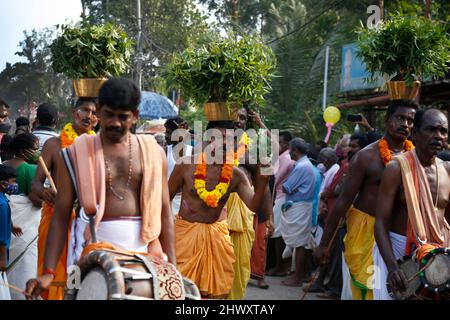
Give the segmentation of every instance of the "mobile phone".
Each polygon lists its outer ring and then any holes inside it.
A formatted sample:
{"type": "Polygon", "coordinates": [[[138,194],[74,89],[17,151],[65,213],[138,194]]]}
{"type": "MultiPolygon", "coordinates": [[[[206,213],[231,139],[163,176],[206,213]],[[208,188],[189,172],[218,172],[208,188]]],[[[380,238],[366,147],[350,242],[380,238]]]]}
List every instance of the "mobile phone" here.
{"type": "Polygon", "coordinates": [[[347,121],[353,122],[357,122],[362,121],[362,116],[357,114],[349,114],[347,117],[347,121]]]}

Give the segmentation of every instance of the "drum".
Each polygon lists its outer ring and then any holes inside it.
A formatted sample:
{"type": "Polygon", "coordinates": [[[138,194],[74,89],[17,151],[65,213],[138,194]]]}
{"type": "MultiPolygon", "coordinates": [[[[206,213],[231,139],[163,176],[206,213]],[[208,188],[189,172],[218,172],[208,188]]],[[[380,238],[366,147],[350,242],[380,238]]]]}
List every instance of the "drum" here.
{"type": "Polygon", "coordinates": [[[389,284],[387,285],[387,289],[389,293],[394,299],[399,300],[411,300],[420,299],[419,292],[422,285],[420,280],[418,276],[420,268],[419,264],[410,256],[405,256],[397,261],[399,267],[405,274],[408,280],[408,285],[405,291],[402,292],[398,291],[393,292],[389,284]]]}
{"type": "Polygon", "coordinates": [[[161,259],[152,256],[109,250],[94,250],[81,259],[78,265],[80,270],[80,283],[79,288],[72,288],[66,287],[65,300],[185,300],[200,300],[201,296],[198,289],[194,283],[188,279],[182,277],[173,265],[161,259]]]}
{"type": "Polygon", "coordinates": [[[431,292],[442,297],[450,297],[450,255],[449,257],[450,249],[448,248],[435,248],[428,253],[420,262],[420,267],[421,271],[419,275],[421,282],[426,289],[431,292]]]}

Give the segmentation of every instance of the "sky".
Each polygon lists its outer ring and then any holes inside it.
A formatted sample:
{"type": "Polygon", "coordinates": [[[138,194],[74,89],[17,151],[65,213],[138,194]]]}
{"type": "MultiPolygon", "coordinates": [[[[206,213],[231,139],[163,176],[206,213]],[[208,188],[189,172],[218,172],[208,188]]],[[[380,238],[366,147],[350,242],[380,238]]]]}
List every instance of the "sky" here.
{"type": "Polygon", "coordinates": [[[19,51],[18,43],[24,39],[23,30],[31,31],[33,29],[41,29],[59,24],[78,21],[82,10],[80,0],[0,0],[0,72],[5,68],[6,62],[14,63],[24,60],[13,53],[19,51]]]}

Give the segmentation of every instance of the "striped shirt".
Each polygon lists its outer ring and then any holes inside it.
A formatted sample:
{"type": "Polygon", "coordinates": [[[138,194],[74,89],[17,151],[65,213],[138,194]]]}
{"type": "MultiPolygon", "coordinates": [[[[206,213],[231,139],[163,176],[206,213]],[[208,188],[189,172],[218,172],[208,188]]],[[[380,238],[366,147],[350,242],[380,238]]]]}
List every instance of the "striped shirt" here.
{"type": "Polygon", "coordinates": [[[42,149],[44,145],[47,140],[54,137],[58,137],[59,135],[55,130],[49,127],[38,127],[35,131],[31,132],[39,139],[39,151],[42,151],[42,149]]]}

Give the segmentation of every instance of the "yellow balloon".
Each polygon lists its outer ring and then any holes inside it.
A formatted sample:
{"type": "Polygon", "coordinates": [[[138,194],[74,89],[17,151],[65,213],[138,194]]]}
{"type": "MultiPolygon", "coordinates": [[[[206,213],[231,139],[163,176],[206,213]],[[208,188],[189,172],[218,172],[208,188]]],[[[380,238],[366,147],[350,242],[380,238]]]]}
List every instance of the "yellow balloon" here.
{"type": "Polygon", "coordinates": [[[327,123],[332,123],[333,125],[340,121],[341,115],[340,111],[337,107],[331,106],[325,109],[323,116],[324,121],[327,123]]]}

